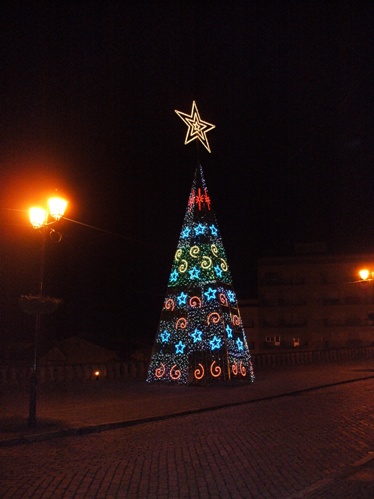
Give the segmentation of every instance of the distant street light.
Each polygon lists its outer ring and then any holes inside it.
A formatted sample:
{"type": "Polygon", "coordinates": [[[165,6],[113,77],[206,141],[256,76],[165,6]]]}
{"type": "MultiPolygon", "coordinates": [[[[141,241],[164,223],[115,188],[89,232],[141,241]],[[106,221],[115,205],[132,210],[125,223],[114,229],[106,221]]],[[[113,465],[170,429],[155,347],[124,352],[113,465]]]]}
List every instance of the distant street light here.
{"type": "Polygon", "coordinates": [[[374,271],[370,271],[366,268],[363,269],[359,270],[359,275],[362,280],[358,282],[364,283],[365,292],[366,312],[366,317],[367,317],[366,321],[367,325],[372,325],[374,321],[374,312],[369,313],[369,308],[372,303],[372,285],[369,286],[369,282],[374,280],[374,271]]]}
{"type": "Polygon", "coordinates": [[[44,279],[44,272],[45,252],[47,236],[54,237],[55,242],[61,242],[62,235],[52,227],[64,214],[67,205],[67,201],[58,197],[53,197],[48,200],[48,210],[40,207],[32,207],[29,211],[30,222],[33,228],[41,232],[41,251],[39,277],[39,287],[37,295],[25,295],[21,296],[21,304],[23,311],[36,317],[35,326],[34,356],[30,388],[30,398],[28,424],[29,427],[35,427],[37,422],[36,413],[37,387],[38,348],[41,326],[41,315],[53,313],[63,301],[43,295],[44,279]]]}
{"type": "MultiPolygon", "coordinates": [[[[359,274],[360,278],[364,281],[368,280],[369,278],[370,273],[368,269],[361,269],[359,272],[359,274]]],[[[373,274],[372,272],[371,274],[373,274]]]]}

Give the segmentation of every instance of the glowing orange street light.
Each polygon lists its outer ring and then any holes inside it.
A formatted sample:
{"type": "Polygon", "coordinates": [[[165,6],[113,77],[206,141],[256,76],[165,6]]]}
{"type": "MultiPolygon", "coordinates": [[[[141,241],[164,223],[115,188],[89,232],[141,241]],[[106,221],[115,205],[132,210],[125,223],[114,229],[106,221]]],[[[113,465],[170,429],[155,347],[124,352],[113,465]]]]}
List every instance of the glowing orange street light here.
{"type": "MultiPolygon", "coordinates": [[[[362,280],[365,281],[369,279],[370,273],[368,269],[362,269],[359,271],[359,275],[362,280]]],[[[372,272],[371,274],[373,274],[372,272]]]]}
{"type": "Polygon", "coordinates": [[[38,207],[34,207],[30,208],[29,213],[30,222],[35,229],[41,228],[46,222],[47,220],[48,214],[46,210],[42,208],[38,207]]]}
{"type": "Polygon", "coordinates": [[[366,269],[362,269],[359,271],[359,275],[362,280],[367,280],[369,276],[369,271],[366,269]]]}
{"type": "Polygon", "coordinates": [[[49,212],[52,217],[57,221],[64,215],[66,209],[67,203],[67,201],[62,198],[58,197],[53,197],[48,200],[49,212]]]}
{"type": "Polygon", "coordinates": [[[39,229],[45,225],[49,225],[54,222],[59,220],[64,214],[67,206],[67,202],[65,199],[58,197],[51,197],[48,201],[49,212],[43,208],[39,207],[34,207],[30,208],[29,213],[30,222],[35,229],[39,229]],[[48,223],[48,217],[51,216],[54,220],[48,223]]]}
{"type": "Polygon", "coordinates": [[[41,327],[41,314],[50,313],[56,309],[61,302],[61,300],[43,296],[44,266],[46,239],[47,235],[57,234],[56,242],[61,241],[62,235],[50,226],[54,225],[64,215],[67,204],[65,199],[56,196],[48,199],[48,210],[40,207],[32,207],[29,211],[29,216],[30,222],[33,228],[42,232],[42,238],[39,283],[39,293],[35,296],[22,296],[21,301],[26,312],[31,313],[36,316],[35,332],[34,353],[33,367],[32,371],[28,423],[30,427],[35,427],[37,422],[36,415],[37,374],[38,352],[38,345],[41,327]],[[30,304],[33,304],[34,308],[32,312],[30,312],[30,304]]]}

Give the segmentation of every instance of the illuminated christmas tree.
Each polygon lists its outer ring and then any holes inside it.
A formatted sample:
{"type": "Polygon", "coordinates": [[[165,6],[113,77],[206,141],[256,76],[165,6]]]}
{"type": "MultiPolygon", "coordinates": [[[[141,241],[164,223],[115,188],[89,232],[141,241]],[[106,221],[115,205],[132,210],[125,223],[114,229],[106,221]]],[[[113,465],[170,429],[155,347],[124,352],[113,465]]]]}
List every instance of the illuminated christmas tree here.
{"type": "MultiPolygon", "coordinates": [[[[251,359],[228,264],[220,233],[200,164],[196,169],[182,228],[169,279],[167,292],[162,310],[148,373],[147,382],[163,381],[184,384],[209,384],[215,381],[254,380],[251,359]]],[[[204,145],[210,151],[205,133],[215,126],[201,120],[194,102],[191,116],[185,115],[189,120],[181,116],[189,127],[185,143],[195,138],[187,138],[191,131],[204,145]],[[200,136],[204,136],[204,143],[200,136]]]]}

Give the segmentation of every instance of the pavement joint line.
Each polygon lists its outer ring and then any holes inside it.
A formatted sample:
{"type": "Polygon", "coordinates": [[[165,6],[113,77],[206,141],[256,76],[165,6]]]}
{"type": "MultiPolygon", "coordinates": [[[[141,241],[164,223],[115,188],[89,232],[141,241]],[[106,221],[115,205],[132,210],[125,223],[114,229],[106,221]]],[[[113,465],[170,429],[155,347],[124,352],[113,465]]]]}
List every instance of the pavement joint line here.
{"type": "Polygon", "coordinates": [[[334,473],[328,477],[324,478],[320,480],[300,491],[288,497],[288,499],[297,499],[307,497],[307,495],[329,485],[335,481],[339,479],[343,479],[347,478],[357,472],[359,468],[363,468],[367,464],[373,460],[374,460],[374,451],[368,451],[368,455],[364,457],[352,464],[348,465],[343,469],[334,473]]]}
{"type": "Polygon", "coordinates": [[[334,478],[330,476],[319,480],[313,484],[298,492],[288,497],[288,499],[297,499],[307,497],[307,493],[308,494],[315,492],[319,489],[326,486],[330,485],[334,480],[334,478]]]}
{"type": "Polygon", "coordinates": [[[359,460],[354,463],[353,463],[352,467],[356,467],[357,468],[362,466],[374,459],[374,451],[368,451],[368,455],[359,460]]]}
{"type": "Polygon", "coordinates": [[[93,424],[85,426],[72,427],[50,432],[36,433],[29,435],[23,435],[7,439],[0,440],[0,448],[33,443],[71,436],[80,436],[134,426],[158,422],[174,418],[184,417],[195,414],[214,411],[227,408],[277,399],[285,397],[294,396],[330,387],[336,386],[373,379],[374,375],[370,375],[362,378],[357,378],[305,388],[283,393],[261,397],[249,400],[193,409],[161,415],[129,420],[106,423],[93,424]]]}

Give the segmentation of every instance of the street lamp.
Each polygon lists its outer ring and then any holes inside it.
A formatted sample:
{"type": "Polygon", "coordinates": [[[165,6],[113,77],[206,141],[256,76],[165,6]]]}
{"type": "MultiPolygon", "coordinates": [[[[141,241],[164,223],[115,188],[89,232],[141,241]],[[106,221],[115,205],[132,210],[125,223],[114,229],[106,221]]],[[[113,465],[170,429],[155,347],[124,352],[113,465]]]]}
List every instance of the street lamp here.
{"type": "Polygon", "coordinates": [[[367,269],[361,269],[358,274],[360,274],[359,275],[363,281],[370,281],[373,279],[374,273],[374,272],[371,272],[367,269]]]}
{"type": "Polygon", "coordinates": [[[30,208],[29,213],[30,222],[34,229],[40,231],[41,235],[41,251],[39,275],[39,287],[37,295],[25,295],[21,296],[21,305],[24,312],[36,316],[35,327],[34,355],[30,388],[30,398],[28,424],[30,428],[35,427],[37,422],[36,413],[37,387],[38,346],[41,328],[41,316],[44,314],[49,314],[54,312],[63,301],[43,295],[45,251],[47,236],[54,237],[55,242],[61,242],[62,235],[52,227],[64,215],[67,204],[67,201],[59,197],[53,197],[48,200],[48,210],[40,207],[34,207],[30,208]]]}
{"type": "Polygon", "coordinates": [[[369,283],[374,280],[374,271],[371,271],[365,268],[359,270],[359,275],[361,279],[359,282],[363,283],[365,290],[366,318],[367,316],[365,323],[371,325],[374,320],[374,315],[371,311],[369,314],[369,308],[372,303],[372,288],[369,283]]]}

